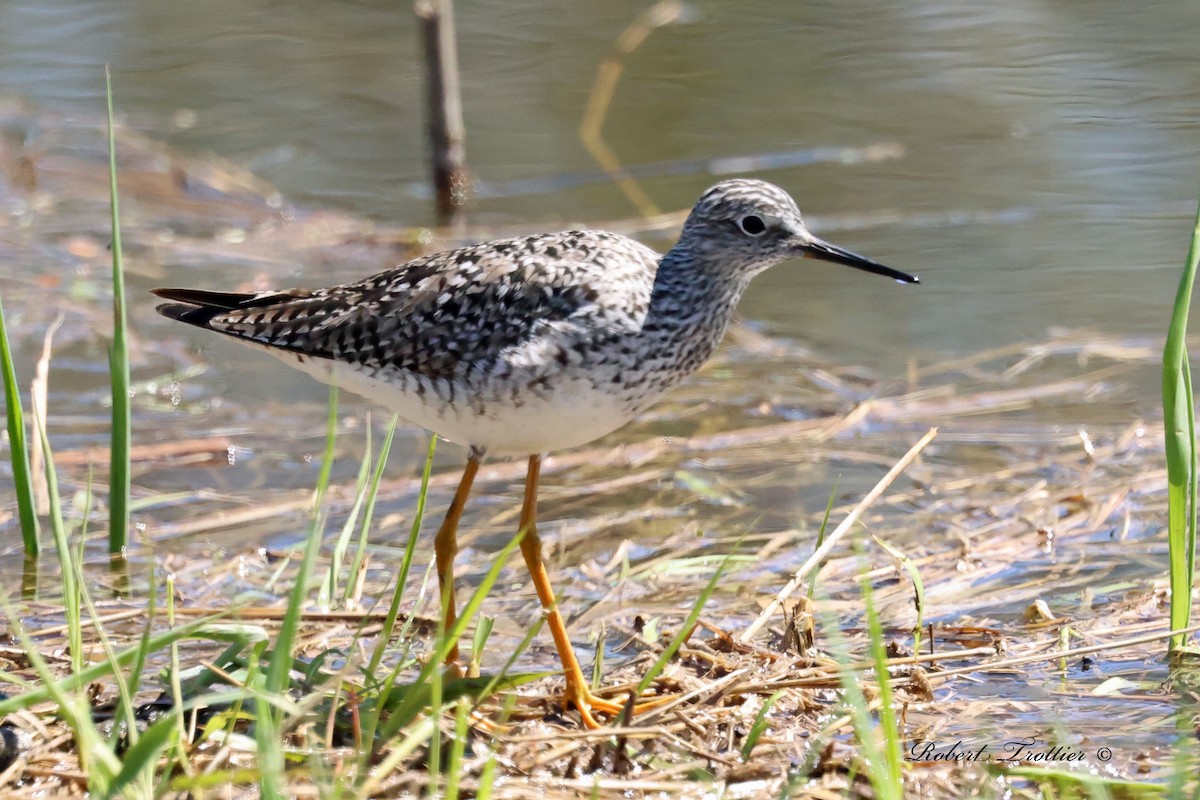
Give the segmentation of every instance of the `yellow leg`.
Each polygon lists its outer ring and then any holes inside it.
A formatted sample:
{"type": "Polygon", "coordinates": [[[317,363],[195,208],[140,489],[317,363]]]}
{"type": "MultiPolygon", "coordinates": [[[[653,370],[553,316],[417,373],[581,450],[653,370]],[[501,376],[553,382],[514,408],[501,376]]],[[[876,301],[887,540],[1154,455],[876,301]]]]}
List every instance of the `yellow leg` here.
{"type": "MultiPolygon", "coordinates": [[[[451,504],[435,539],[435,552],[439,586],[443,600],[443,618],[446,632],[452,628],[456,620],[456,607],[454,587],[454,562],[457,551],[456,531],[474,480],[479,468],[479,455],[472,451],[451,504]]],[[[457,641],[448,653],[446,661],[450,664],[457,663],[459,656],[457,641]]]]}
{"type": "MultiPolygon", "coordinates": [[[[551,584],[542,558],[541,545],[536,528],[538,486],[540,470],[540,454],[529,457],[528,469],[519,529],[524,532],[521,549],[544,612],[563,668],[566,681],[564,704],[572,704],[579,710],[583,723],[593,729],[602,727],[592,714],[593,709],[613,716],[624,710],[624,705],[600,698],[593,694],[575,655],[565,625],[559,612],[551,584]]],[[[634,713],[661,704],[666,699],[659,698],[635,706],[634,713]]]]}

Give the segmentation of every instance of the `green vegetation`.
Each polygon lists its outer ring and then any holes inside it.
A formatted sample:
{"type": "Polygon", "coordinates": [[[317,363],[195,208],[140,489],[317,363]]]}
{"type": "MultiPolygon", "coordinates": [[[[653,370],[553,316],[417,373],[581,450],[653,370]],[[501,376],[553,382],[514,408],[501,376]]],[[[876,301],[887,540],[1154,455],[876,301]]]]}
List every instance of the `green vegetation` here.
{"type": "MultiPolygon", "coordinates": [[[[1162,396],[1168,481],[1171,608],[1170,617],[1172,629],[1179,630],[1189,626],[1194,582],[1197,517],[1197,466],[1195,410],[1190,367],[1186,349],[1186,334],[1194,281],[1200,257],[1200,210],[1198,210],[1186,264],[1178,288],[1163,353],[1162,396]]],[[[1183,646],[1187,638],[1181,634],[1172,639],[1172,649],[1183,646]]]]}
{"type": "Polygon", "coordinates": [[[110,194],[112,247],[113,334],[109,350],[109,358],[112,399],[112,416],[110,437],[109,506],[109,553],[122,555],[126,549],[130,518],[130,459],[131,437],[130,378],[126,331],[127,319],[118,196],[112,87],[110,69],[105,67],[110,194]]]}
{"type": "Polygon", "coordinates": [[[870,663],[876,679],[874,686],[875,702],[869,701],[863,686],[863,673],[853,667],[853,660],[847,651],[845,638],[830,618],[825,615],[823,628],[844,668],[839,673],[844,700],[859,748],[861,764],[855,763],[854,768],[862,767],[876,797],[882,800],[901,800],[904,794],[902,750],[895,712],[883,630],[867,571],[863,568],[859,586],[865,609],[870,663]]]}
{"type": "Polygon", "coordinates": [[[39,553],[38,524],[26,436],[26,426],[19,388],[17,384],[10,345],[4,318],[3,308],[0,304],[0,369],[4,385],[11,466],[24,548],[27,558],[36,558],[39,553]]]}
{"type": "Polygon", "coordinates": [[[911,559],[898,549],[877,536],[872,539],[893,558],[898,562],[908,575],[913,584],[914,600],[917,616],[913,629],[913,652],[920,652],[922,635],[924,627],[924,616],[926,604],[924,584],[918,569],[911,559]]]}

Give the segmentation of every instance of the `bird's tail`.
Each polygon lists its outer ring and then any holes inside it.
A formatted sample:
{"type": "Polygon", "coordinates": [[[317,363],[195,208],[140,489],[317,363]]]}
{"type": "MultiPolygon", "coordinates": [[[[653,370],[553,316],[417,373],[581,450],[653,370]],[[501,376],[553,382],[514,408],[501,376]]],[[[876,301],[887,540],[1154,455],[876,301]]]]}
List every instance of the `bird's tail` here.
{"type": "Polygon", "coordinates": [[[181,288],[155,288],[150,291],[157,296],[174,302],[160,305],[155,309],[163,316],[203,328],[209,328],[212,319],[229,311],[246,309],[273,304],[279,301],[279,295],[275,293],[260,294],[210,291],[181,288]]]}

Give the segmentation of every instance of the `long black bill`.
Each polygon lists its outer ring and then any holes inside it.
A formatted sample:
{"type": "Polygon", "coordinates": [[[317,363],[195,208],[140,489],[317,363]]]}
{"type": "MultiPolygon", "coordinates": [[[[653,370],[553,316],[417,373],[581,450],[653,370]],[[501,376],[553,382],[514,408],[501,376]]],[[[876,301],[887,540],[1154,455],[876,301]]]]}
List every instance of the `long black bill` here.
{"type": "Polygon", "coordinates": [[[888,277],[902,283],[916,284],[920,282],[918,277],[889,267],[814,237],[798,247],[805,257],[832,262],[888,277]]]}

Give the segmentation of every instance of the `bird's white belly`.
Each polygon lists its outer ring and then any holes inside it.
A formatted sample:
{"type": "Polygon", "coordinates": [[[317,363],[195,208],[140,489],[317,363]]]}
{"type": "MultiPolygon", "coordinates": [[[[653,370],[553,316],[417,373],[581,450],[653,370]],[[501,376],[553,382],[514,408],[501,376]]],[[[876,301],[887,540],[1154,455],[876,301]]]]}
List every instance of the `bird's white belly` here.
{"type": "Polygon", "coordinates": [[[522,392],[519,402],[508,402],[508,398],[482,404],[463,398],[448,403],[430,390],[421,395],[402,384],[373,377],[350,364],[309,357],[298,358],[296,354],[272,349],[271,353],[326,383],[331,383],[377,402],[405,419],[456,443],[481,448],[494,455],[529,455],[573,447],[596,439],[624,425],[632,415],[628,406],[618,395],[598,390],[592,381],[575,378],[559,377],[554,383],[553,390],[539,395],[529,392],[522,392]]]}

